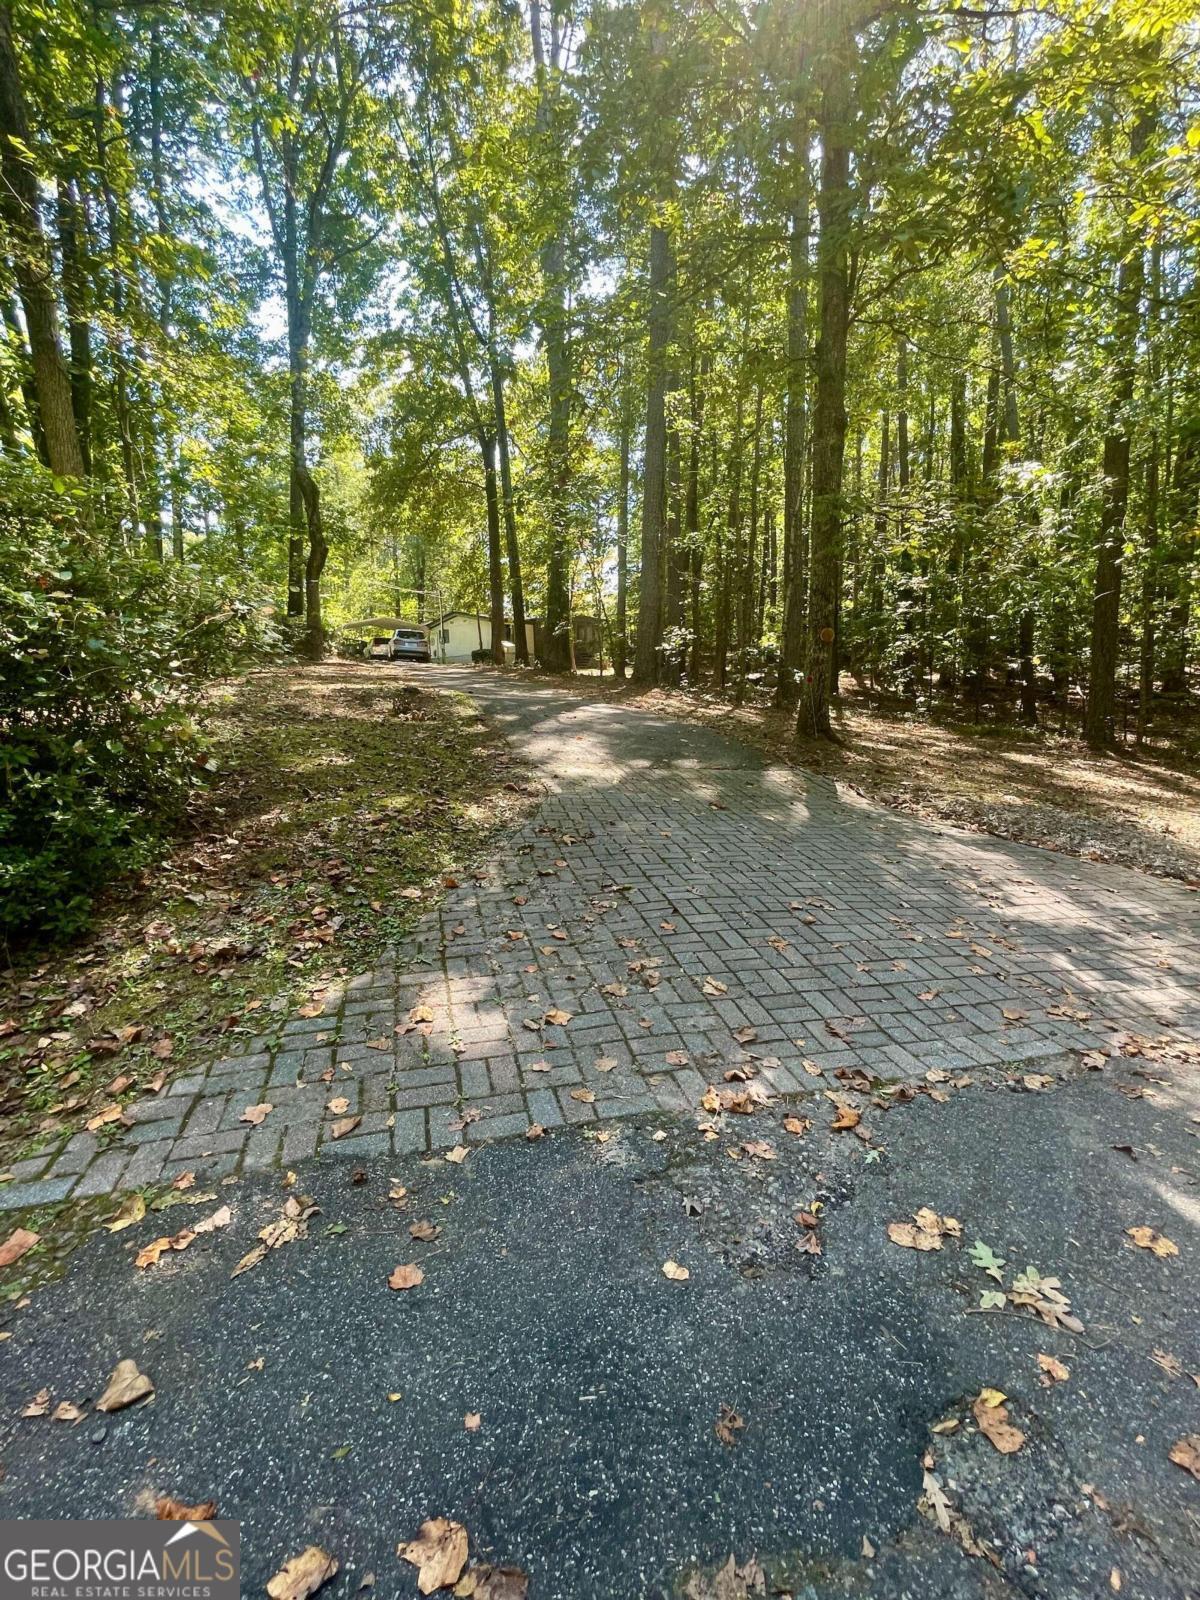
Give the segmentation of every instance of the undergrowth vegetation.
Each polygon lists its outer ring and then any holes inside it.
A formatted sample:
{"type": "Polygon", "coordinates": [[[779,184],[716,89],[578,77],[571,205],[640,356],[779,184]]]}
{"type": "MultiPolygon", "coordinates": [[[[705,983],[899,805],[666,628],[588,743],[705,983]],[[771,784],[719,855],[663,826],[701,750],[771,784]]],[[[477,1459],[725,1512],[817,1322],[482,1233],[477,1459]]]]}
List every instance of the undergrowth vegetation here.
{"type": "Polygon", "coordinates": [[[270,615],[244,586],[186,565],[162,565],[124,547],[108,522],[102,501],[35,468],[4,463],[0,465],[0,777],[0,937],[66,937],[85,925],[96,891],[115,875],[150,861],[214,765],[196,714],[203,686],[271,645],[270,615]]]}

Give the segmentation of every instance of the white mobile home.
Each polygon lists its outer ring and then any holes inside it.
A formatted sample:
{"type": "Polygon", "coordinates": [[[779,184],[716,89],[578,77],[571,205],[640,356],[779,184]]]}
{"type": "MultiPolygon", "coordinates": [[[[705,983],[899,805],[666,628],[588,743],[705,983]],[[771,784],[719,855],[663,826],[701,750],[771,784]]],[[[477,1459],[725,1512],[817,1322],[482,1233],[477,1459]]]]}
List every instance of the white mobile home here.
{"type": "MultiPolygon", "coordinates": [[[[433,658],[443,662],[470,662],[476,652],[491,649],[491,621],[487,614],[455,611],[444,614],[439,621],[427,623],[433,658]]],[[[506,659],[513,659],[515,652],[512,624],[506,620],[504,631],[506,659]]],[[[534,629],[532,623],[526,623],[526,630],[529,652],[532,660],[534,648],[534,629]]]]}

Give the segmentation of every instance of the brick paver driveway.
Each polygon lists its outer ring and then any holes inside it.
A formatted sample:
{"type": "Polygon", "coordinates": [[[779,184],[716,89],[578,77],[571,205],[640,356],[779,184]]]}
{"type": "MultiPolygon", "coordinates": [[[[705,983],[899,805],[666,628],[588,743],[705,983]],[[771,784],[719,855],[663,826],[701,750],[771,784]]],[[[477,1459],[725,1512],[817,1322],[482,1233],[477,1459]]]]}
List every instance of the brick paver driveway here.
{"type": "Polygon", "coordinates": [[[471,692],[548,788],[543,805],[486,875],[452,890],[390,962],[327,993],[322,1016],[290,1020],[276,1037],[130,1108],[134,1125],[103,1149],[86,1133],[21,1172],[0,1198],[3,1207],[143,1185],[192,1167],[224,1172],[325,1155],[399,1154],[652,1110],[695,1112],[707,1086],[744,1061],[777,1093],[853,1092],[837,1069],[861,1068],[887,1092],[946,1081],[1080,1070],[1075,1052],[1104,1046],[1113,1029],[1196,1037],[1200,1016],[1200,898],[1180,886],[876,810],[820,779],[768,764],[751,750],[703,728],[483,672],[429,667],[412,679],[471,692]],[[275,1108],[257,1129],[240,1121],[245,1108],[265,1100],[275,1108]],[[362,1121],[337,1140],[331,1128],[349,1115],[362,1121]]]}

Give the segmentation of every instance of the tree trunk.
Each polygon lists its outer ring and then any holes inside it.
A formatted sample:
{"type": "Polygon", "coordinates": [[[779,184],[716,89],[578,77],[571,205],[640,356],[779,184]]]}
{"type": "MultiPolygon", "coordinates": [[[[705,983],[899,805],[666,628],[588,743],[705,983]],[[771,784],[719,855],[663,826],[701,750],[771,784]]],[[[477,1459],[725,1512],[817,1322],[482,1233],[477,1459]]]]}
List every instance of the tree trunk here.
{"type": "Polygon", "coordinates": [[[667,229],[656,223],[651,225],[649,247],[648,376],[643,478],[642,536],[639,608],[635,644],[634,681],[648,686],[658,681],[662,619],[662,566],[665,536],[666,459],[666,412],[667,355],[671,332],[671,309],[670,300],[673,258],[667,229]]]}
{"type": "Polygon", "coordinates": [[[494,350],[489,359],[498,452],[505,541],[509,578],[516,664],[529,666],[528,640],[522,574],[512,485],[510,451],[503,373],[494,350]]]}
{"type": "MultiPolygon", "coordinates": [[[[1113,743],[1124,535],[1128,502],[1132,428],[1130,410],[1135,393],[1144,270],[1141,248],[1130,248],[1118,268],[1113,334],[1114,363],[1113,388],[1103,452],[1103,494],[1095,560],[1088,695],[1085,712],[1085,735],[1091,748],[1103,748],[1113,743]]],[[[1146,148],[1155,125],[1152,114],[1139,114],[1130,137],[1130,160],[1136,164],[1146,148]]]]}
{"type": "Polygon", "coordinates": [[[74,184],[60,179],[57,186],[57,209],[59,244],[62,266],[63,300],[67,316],[69,365],[73,412],[85,473],[91,474],[91,427],[92,361],[90,328],[86,306],[87,284],[83,267],[80,218],[81,208],[74,184]]]}
{"type": "Polygon", "coordinates": [[[810,212],[807,106],[798,100],[794,108],[791,156],[794,200],[790,224],[787,312],[787,376],[783,474],[784,484],[782,587],[783,597],[780,661],[775,697],[776,706],[791,708],[797,703],[803,666],[806,569],[803,516],[804,498],[804,468],[807,449],[808,305],[810,212]]]}
{"type": "MultiPolygon", "coordinates": [[[[549,421],[547,447],[550,537],[547,570],[545,636],[546,666],[552,671],[572,671],[572,649],[570,635],[570,429],[572,382],[565,299],[566,257],[565,241],[555,233],[544,242],[540,254],[542,290],[538,317],[546,354],[549,389],[549,421]]],[[[540,0],[532,0],[530,11],[531,41],[538,87],[537,124],[545,140],[551,137],[552,109],[550,72],[559,72],[561,45],[553,13],[551,19],[551,52],[547,60],[540,0]]]]}
{"type": "Polygon", "coordinates": [[[613,641],[613,657],[614,675],[623,680],[626,674],[628,645],[628,548],[630,469],[630,421],[626,399],[623,373],[620,405],[619,468],[619,481],[617,511],[617,580],[615,634],[613,641]]]}
{"type": "Polygon", "coordinates": [[[311,660],[319,662],[324,652],[324,635],[321,596],[321,579],[327,558],[328,548],[324,537],[319,491],[306,466],[301,463],[298,474],[308,532],[308,552],[305,570],[306,649],[311,660]]]}
{"type": "Polygon", "coordinates": [[[12,245],[14,277],[24,312],[32,362],[33,380],[50,469],[62,477],[84,477],[85,465],[74,415],[70,376],[61,348],[51,255],[42,227],[38,204],[38,178],[29,154],[32,146],[13,38],[11,6],[0,5],[0,206],[12,245]]]}
{"type": "Polygon", "coordinates": [[[836,43],[831,39],[829,55],[823,66],[819,121],[822,149],[821,179],[818,201],[819,226],[818,267],[820,314],[813,429],[811,541],[805,684],[800,703],[798,727],[810,736],[831,738],[830,701],[836,689],[834,670],[843,524],[843,472],[847,421],[845,399],[849,299],[848,242],[851,203],[850,146],[852,113],[850,74],[853,40],[844,17],[836,43]]]}
{"type": "Polygon", "coordinates": [[[504,666],[503,638],[504,634],[504,613],[503,574],[501,552],[501,523],[496,464],[496,438],[485,433],[480,435],[479,444],[483,459],[487,521],[487,543],[489,578],[489,610],[491,635],[490,646],[494,665],[504,666]]]}

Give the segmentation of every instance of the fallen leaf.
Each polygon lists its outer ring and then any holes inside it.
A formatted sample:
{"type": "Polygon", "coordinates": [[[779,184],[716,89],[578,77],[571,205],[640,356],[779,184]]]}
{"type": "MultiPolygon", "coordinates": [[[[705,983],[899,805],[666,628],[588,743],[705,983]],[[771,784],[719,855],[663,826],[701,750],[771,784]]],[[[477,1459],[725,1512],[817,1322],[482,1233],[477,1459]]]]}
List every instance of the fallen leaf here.
{"type": "Polygon", "coordinates": [[[28,1418],[36,1418],[44,1416],[49,1412],[51,1393],[50,1388],[43,1388],[21,1409],[20,1416],[28,1418]]]}
{"type": "Polygon", "coordinates": [[[955,1219],[941,1216],[926,1206],[915,1213],[913,1222],[894,1222],[887,1225],[888,1237],[897,1245],[922,1251],[941,1250],[944,1236],[958,1237],[962,1229],[955,1219]]]}
{"type": "Polygon", "coordinates": [[[336,1117],[344,1116],[349,1110],[349,1099],[344,1096],[337,1096],[326,1102],[326,1109],[336,1117]]]}
{"type": "Polygon", "coordinates": [[[1049,1386],[1056,1382],[1063,1382],[1068,1380],[1070,1376],[1070,1369],[1055,1357],[1038,1352],[1037,1361],[1043,1373],[1041,1381],[1044,1386],[1049,1386]]]}
{"type": "Polygon", "coordinates": [[[173,1236],[162,1236],[144,1246],[135,1257],[135,1267],[146,1269],[155,1266],[166,1252],[184,1250],[191,1244],[195,1236],[194,1230],[184,1229],[173,1236]]]}
{"type": "Polygon", "coordinates": [[[139,1193],[134,1192],[114,1217],[105,1226],[109,1232],[116,1233],[144,1219],[147,1209],[144,1197],[139,1193]]]}
{"type": "Polygon", "coordinates": [[[151,1379],[140,1371],[132,1359],[127,1358],[118,1362],[101,1397],[96,1401],[96,1410],[103,1412],[116,1412],[154,1394],[154,1385],[151,1379]]]}
{"type": "Polygon", "coordinates": [[[478,1431],[481,1425],[481,1414],[477,1412],[468,1412],[464,1414],[464,1427],[466,1431],[478,1431]]]}
{"type": "Polygon", "coordinates": [[[1185,1436],[1172,1445],[1169,1451],[1169,1459],[1200,1481],[1200,1434],[1185,1436]]]}
{"type": "Polygon", "coordinates": [[[355,1130],[361,1124],[362,1118],[359,1114],[339,1119],[332,1124],[330,1130],[330,1135],[333,1140],[339,1140],[355,1130]]]}
{"type": "Polygon", "coordinates": [[[394,1290],[408,1290],[418,1286],[424,1281],[424,1273],[420,1267],[414,1264],[397,1266],[390,1275],[387,1281],[390,1288],[394,1290]]]}
{"type": "Polygon", "coordinates": [[[338,1561],[319,1547],[309,1546],[299,1555],[290,1559],[278,1573],[268,1581],[266,1588],[271,1600],[304,1600],[335,1576],[340,1567],[338,1561]]]}
{"type": "Polygon", "coordinates": [[[426,1220],[421,1220],[411,1224],[409,1228],[410,1235],[415,1239],[423,1241],[430,1241],[436,1238],[440,1232],[440,1227],[426,1220]]]}
{"type": "Polygon", "coordinates": [[[948,1533],[951,1527],[950,1510],[950,1503],[937,1478],[931,1471],[925,1469],[923,1475],[923,1492],[938,1525],[941,1531],[948,1533]]]}
{"type": "Polygon", "coordinates": [[[196,1234],[206,1234],[229,1225],[231,1221],[231,1208],[227,1205],[220,1208],[210,1216],[196,1223],[192,1231],[196,1234]]]}
{"type": "Polygon", "coordinates": [[[583,1103],[590,1104],[594,1102],[596,1098],[594,1092],[586,1088],[577,1088],[570,1091],[570,1098],[576,1101],[583,1103]]]}
{"type": "Polygon", "coordinates": [[[12,1265],[36,1245],[40,1239],[40,1234],[18,1226],[0,1246],[0,1268],[12,1265]]]}
{"type": "Polygon", "coordinates": [[[515,1567],[497,1567],[485,1564],[467,1570],[453,1590],[455,1597],[469,1596],[473,1600],[527,1600],[529,1579],[527,1574],[515,1567]]]}
{"type": "Polygon", "coordinates": [[[114,1122],[124,1120],[125,1116],[123,1107],[118,1104],[114,1104],[105,1108],[90,1119],[85,1124],[87,1131],[94,1132],[105,1126],[114,1122]]]}
{"type": "Polygon", "coordinates": [[[706,976],[702,985],[702,991],[706,996],[717,997],[727,994],[727,985],[723,982],[710,976],[706,976]]]}
{"type": "Polygon", "coordinates": [[[453,1164],[461,1165],[466,1159],[469,1152],[467,1146],[463,1145],[457,1145],[447,1152],[444,1159],[453,1164]]]}
{"type": "Polygon", "coordinates": [[[441,1517],[422,1522],[417,1539],[398,1547],[398,1556],[418,1568],[417,1586],[420,1593],[425,1595],[456,1584],[466,1564],[468,1553],[468,1538],[466,1530],[461,1524],[441,1517]]]}
{"type": "Polygon", "coordinates": [[[671,1050],[666,1053],[665,1058],[666,1064],[675,1067],[681,1067],[689,1064],[689,1056],[687,1052],[680,1050],[671,1050]]]}
{"type": "Polygon", "coordinates": [[[550,1025],[564,1026],[572,1020],[572,1014],[555,1007],[544,1014],[544,1021],[550,1025]]]}
{"type": "Polygon", "coordinates": [[[745,1428],[745,1421],[730,1405],[722,1403],[714,1431],[724,1445],[731,1447],[737,1442],[736,1435],[745,1428]]]}
{"type": "Polygon", "coordinates": [[[1149,1250],[1159,1258],[1163,1258],[1178,1255],[1179,1251],[1175,1243],[1148,1226],[1129,1227],[1126,1232],[1136,1247],[1149,1250]]]}
{"type": "Polygon", "coordinates": [[[158,1520],[167,1520],[195,1522],[213,1520],[217,1515],[217,1503],[213,1500],[196,1504],[188,1504],[169,1496],[159,1496],[155,1502],[155,1515],[158,1520]]]}
{"type": "Polygon", "coordinates": [[[990,1397],[999,1391],[984,1390],[974,1403],[972,1411],[980,1430],[1001,1454],[1010,1454],[1019,1450],[1025,1441],[1025,1435],[1009,1422],[1007,1408],[990,1397]]]}
{"type": "Polygon", "coordinates": [[[86,1412],[71,1401],[62,1401],[55,1408],[51,1416],[51,1421],[69,1422],[75,1424],[84,1419],[86,1412]]]}
{"type": "Polygon", "coordinates": [[[854,1108],[846,1106],[838,1106],[837,1115],[830,1126],[833,1131],[845,1131],[856,1128],[861,1121],[861,1112],[854,1108]]]}
{"type": "Polygon", "coordinates": [[[812,1121],[806,1118],[793,1115],[785,1118],[783,1122],[784,1129],[791,1134],[798,1137],[805,1135],[813,1126],[812,1121]]]}
{"type": "Polygon", "coordinates": [[[525,1134],[525,1138],[531,1141],[539,1139],[543,1137],[546,1131],[543,1125],[535,1123],[528,1127],[525,1134]]]}
{"type": "Polygon", "coordinates": [[[776,1153],[773,1147],[765,1141],[759,1140],[742,1142],[741,1148],[744,1153],[754,1159],[767,1160],[776,1160],[776,1153]]]}
{"type": "Polygon", "coordinates": [[[261,1103],[249,1107],[244,1110],[239,1120],[254,1126],[260,1126],[265,1119],[274,1109],[272,1103],[261,1103]]]}
{"type": "Polygon", "coordinates": [[[684,1281],[690,1278],[689,1269],[680,1265],[671,1259],[663,1264],[662,1271],[664,1276],[673,1281],[684,1281]]]}

